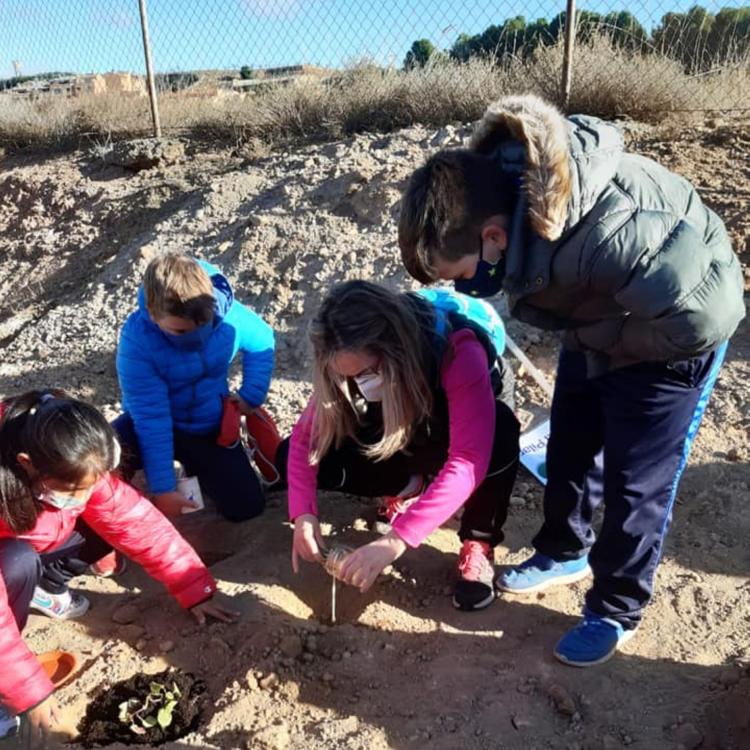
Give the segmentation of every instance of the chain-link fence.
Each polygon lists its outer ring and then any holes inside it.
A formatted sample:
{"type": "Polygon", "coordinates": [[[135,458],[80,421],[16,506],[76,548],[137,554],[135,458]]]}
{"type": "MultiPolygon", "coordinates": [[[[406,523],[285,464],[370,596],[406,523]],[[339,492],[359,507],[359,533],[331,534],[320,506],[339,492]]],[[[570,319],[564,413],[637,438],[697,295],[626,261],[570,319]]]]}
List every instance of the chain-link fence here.
{"type": "MultiPolygon", "coordinates": [[[[146,7],[157,99],[180,96],[204,111],[222,109],[236,114],[241,107],[226,100],[252,97],[278,87],[344,80],[341,72],[364,67],[390,76],[434,72],[442,84],[466,91],[529,88],[561,103],[567,15],[564,0],[528,0],[526,5],[485,0],[275,0],[140,0],[7,0],[0,4],[0,101],[29,102],[55,96],[70,99],[107,96],[119,98],[119,113],[148,128],[147,86],[140,6],[146,7]],[[489,87],[463,77],[482,75],[499,75],[489,87]]],[[[610,112],[746,109],[750,104],[750,6],[734,1],[709,0],[702,6],[691,6],[692,0],[580,0],[575,10],[570,103],[571,109],[610,112]],[[602,96],[612,101],[604,107],[602,96]]],[[[186,123],[172,104],[164,130],[179,131],[186,123]]]]}

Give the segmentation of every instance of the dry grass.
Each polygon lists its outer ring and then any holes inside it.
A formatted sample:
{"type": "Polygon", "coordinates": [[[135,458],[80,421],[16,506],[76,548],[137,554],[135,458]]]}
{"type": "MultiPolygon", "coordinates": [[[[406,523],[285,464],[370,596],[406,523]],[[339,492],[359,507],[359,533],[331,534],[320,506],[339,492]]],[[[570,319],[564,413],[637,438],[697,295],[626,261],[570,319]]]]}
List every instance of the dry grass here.
{"type": "MultiPolygon", "coordinates": [[[[364,130],[386,131],[416,123],[438,126],[450,122],[478,119],[489,101],[506,93],[534,92],[558,102],[562,49],[560,45],[539,50],[530,60],[511,59],[502,65],[486,60],[474,60],[462,65],[443,60],[413,71],[384,69],[363,62],[326,81],[308,80],[271,88],[250,95],[208,99],[168,93],[159,98],[164,133],[237,143],[252,141],[267,145],[293,140],[334,138],[364,130]]],[[[700,76],[688,76],[677,61],[661,56],[633,54],[613,46],[605,36],[577,49],[570,110],[610,117],[627,115],[652,121],[671,111],[743,108],[750,99],[750,73],[747,63],[700,76]]],[[[11,147],[65,147],[86,141],[126,138],[149,133],[150,117],[147,99],[103,96],[71,100],[41,99],[35,102],[14,100],[0,95],[0,144],[11,147]]]]}

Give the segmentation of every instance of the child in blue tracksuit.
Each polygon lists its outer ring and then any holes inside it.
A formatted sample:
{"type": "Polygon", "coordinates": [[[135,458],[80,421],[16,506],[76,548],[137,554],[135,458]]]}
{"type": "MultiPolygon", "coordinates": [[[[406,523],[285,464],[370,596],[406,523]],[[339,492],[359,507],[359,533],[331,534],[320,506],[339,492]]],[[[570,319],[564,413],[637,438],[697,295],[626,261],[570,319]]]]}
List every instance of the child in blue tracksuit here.
{"type": "Polygon", "coordinates": [[[269,387],[274,363],[274,331],[255,313],[235,300],[230,284],[216,267],[178,253],[165,253],[150,262],[138,295],[138,309],[128,317],[121,332],[117,353],[117,368],[125,412],[114,423],[124,449],[126,470],[144,469],[149,490],[157,507],[170,517],[194,506],[177,491],[173,460],[180,460],[189,475],[195,475],[220,512],[227,520],[242,521],[261,514],[265,504],[262,488],[239,441],[227,448],[217,443],[227,398],[235,400],[246,416],[263,403],[269,387]],[[229,366],[238,352],[242,353],[243,383],[237,396],[230,395],[228,384],[229,366]]]}

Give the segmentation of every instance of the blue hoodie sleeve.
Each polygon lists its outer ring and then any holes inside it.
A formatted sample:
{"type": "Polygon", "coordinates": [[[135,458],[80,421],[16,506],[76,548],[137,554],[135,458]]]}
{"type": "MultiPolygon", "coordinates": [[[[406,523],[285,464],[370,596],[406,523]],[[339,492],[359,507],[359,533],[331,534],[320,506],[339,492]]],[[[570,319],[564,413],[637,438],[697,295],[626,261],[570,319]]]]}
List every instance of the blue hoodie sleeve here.
{"type": "Polygon", "coordinates": [[[239,335],[239,349],[242,353],[243,382],[238,394],[253,407],[263,404],[269,388],[274,365],[274,331],[260,316],[235,300],[232,307],[233,322],[239,335]]]}
{"type": "Polygon", "coordinates": [[[142,457],[144,469],[150,491],[156,494],[174,490],[176,485],[173,464],[174,449],[173,442],[173,429],[167,384],[159,375],[152,360],[148,355],[148,345],[146,340],[138,335],[136,321],[129,319],[123,328],[117,351],[116,365],[125,408],[132,417],[142,457]]]}

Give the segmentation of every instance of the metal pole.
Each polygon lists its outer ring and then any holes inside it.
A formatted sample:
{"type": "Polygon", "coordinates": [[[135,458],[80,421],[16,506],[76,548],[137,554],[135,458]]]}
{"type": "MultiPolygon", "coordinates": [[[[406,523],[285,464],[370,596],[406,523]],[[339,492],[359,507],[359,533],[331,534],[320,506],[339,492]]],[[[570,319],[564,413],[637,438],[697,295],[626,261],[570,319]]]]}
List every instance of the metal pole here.
{"type": "Polygon", "coordinates": [[[576,10],[575,0],[566,0],[566,12],[563,69],[562,70],[561,91],[562,105],[565,112],[569,110],[572,77],[573,57],[575,42],[576,10]]]}
{"type": "Polygon", "coordinates": [[[141,23],[146,69],[148,90],[153,123],[154,137],[161,138],[161,128],[153,71],[146,5],[146,0],[139,0],[139,4],[141,23]]]}

